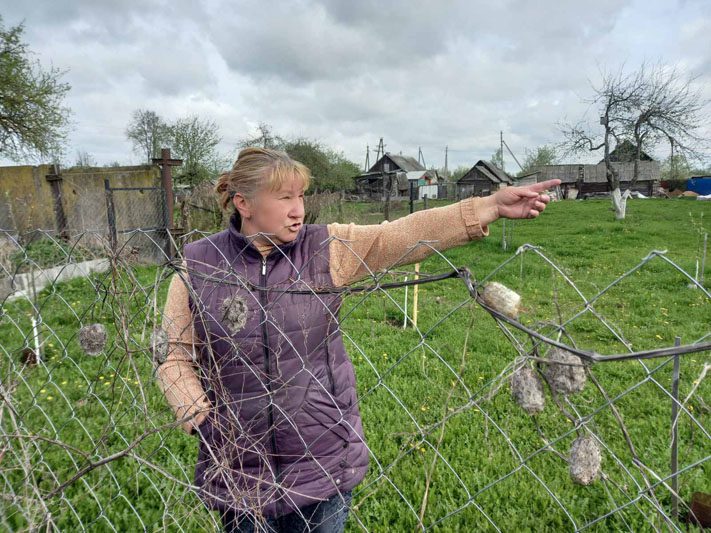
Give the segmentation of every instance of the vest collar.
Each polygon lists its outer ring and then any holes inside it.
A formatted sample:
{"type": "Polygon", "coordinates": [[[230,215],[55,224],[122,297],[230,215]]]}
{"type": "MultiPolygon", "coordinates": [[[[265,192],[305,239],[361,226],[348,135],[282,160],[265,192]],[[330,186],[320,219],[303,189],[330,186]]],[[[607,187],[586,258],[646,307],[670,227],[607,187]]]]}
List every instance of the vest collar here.
{"type": "MultiPolygon", "coordinates": [[[[253,244],[253,238],[246,236],[239,231],[237,215],[233,214],[230,218],[229,225],[229,233],[230,239],[237,253],[245,253],[256,256],[261,260],[264,256],[259,251],[253,244]]],[[[293,247],[303,239],[304,228],[303,224],[296,237],[293,241],[281,245],[275,246],[267,255],[271,255],[276,248],[285,254],[293,247]]]]}

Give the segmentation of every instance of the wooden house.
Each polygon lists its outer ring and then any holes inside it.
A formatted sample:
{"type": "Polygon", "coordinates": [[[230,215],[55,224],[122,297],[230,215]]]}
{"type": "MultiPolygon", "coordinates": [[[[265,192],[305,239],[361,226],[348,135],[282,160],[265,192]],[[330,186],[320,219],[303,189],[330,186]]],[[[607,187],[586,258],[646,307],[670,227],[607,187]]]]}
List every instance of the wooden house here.
{"type": "Polygon", "coordinates": [[[420,188],[432,186],[429,194],[430,198],[436,197],[437,184],[441,181],[435,170],[428,170],[413,157],[386,153],[366,172],[355,178],[356,190],[358,194],[366,195],[374,199],[382,199],[385,193],[383,185],[383,177],[387,167],[387,174],[392,182],[391,196],[396,197],[401,196],[408,197],[411,183],[420,188]]]}
{"type": "Polygon", "coordinates": [[[489,161],[480,160],[463,176],[457,182],[457,191],[458,197],[463,198],[471,196],[487,196],[495,192],[500,189],[513,184],[513,178],[489,161]]]}
{"type": "MultiPolygon", "coordinates": [[[[606,168],[604,160],[596,164],[577,164],[547,165],[535,168],[540,172],[538,180],[560,179],[563,198],[586,197],[597,194],[604,194],[610,192],[606,174],[606,168]]],[[[621,190],[628,190],[634,175],[634,162],[636,155],[636,146],[630,142],[625,140],[616,147],[610,154],[611,164],[617,172],[619,177],[621,190]]],[[[653,195],[660,182],[660,164],[642,151],[638,165],[638,179],[632,190],[648,196],[653,195]]]]}

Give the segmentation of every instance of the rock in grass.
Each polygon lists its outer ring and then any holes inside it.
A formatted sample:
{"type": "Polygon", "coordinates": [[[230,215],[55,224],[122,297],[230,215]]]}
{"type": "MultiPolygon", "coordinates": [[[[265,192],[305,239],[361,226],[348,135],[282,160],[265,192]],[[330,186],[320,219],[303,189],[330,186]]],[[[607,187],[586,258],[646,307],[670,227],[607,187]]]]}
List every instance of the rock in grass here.
{"type": "Polygon", "coordinates": [[[577,356],[567,351],[554,347],[548,353],[548,358],[549,362],[544,363],[545,366],[544,373],[551,388],[556,392],[562,394],[569,394],[578,392],[584,389],[586,381],[586,376],[582,360],[577,356]]]}
{"type": "Polygon", "coordinates": [[[168,337],[166,331],[161,328],[155,328],[152,333],[150,339],[152,356],[155,364],[160,365],[164,363],[167,359],[168,351],[168,337]]]}
{"type": "Polygon", "coordinates": [[[520,312],[520,308],[521,298],[519,294],[509,289],[505,286],[497,282],[490,282],[485,285],[481,293],[481,298],[484,303],[491,308],[508,317],[513,319],[517,319],[520,312]]]}
{"type": "Polygon", "coordinates": [[[518,369],[511,377],[510,384],[513,398],[528,414],[533,415],[543,411],[545,402],[542,384],[536,371],[527,364],[518,369]]]}
{"type": "Polygon", "coordinates": [[[87,355],[95,356],[102,352],[105,347],[107,340],[107,330],[100,322],[82,327],[78,333],[78,338],[80,346],[87,355]]]}
{"type": "Polygon", "coordinates": [[[569,462],[569,470],[571,478],[574,482],[583,485],[589,485],[598,477],[602,459],[600,450],[596,441],[590,436],[584,436],[576,438],[571,447],[569,462]]]}
{"type": "Polygon", "coordinates": [[[246,322],[248,309],[247,305],[243,297],[238,294],[234,294],[224,300],[220,306],[220,310],[222,314],[222,320],[232,334],[235,334],[243,328],[246,322]]]}

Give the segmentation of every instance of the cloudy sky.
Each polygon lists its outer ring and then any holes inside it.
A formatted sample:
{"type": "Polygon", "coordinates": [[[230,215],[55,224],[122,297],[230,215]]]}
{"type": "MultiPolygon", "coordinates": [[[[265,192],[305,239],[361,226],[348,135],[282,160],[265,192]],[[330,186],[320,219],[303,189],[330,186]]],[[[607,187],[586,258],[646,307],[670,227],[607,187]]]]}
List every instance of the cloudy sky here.
{"type": "MultiPolygon", "coordinates": [[[[74,162],[77,150],[88,152],[99,164],[139,162],[124,132],[133,109],[151,109],[169,120],[193,114],[217,121],[222,138],[221,151],[233,158],[236,144],[264,121],[282,136],[307,136],[341,150],[352,160],[362,166],[368,144],[372,149],[383,136],[387,151],[416,156],[421,146],[427,165],[443,166],[445,146],[449,147],[449,168],[490,157],[498,146],[500,132],[519,159],[536,146],[560,141],[558,122],[598,115],[584,101],[603,70],[638,67],[643,61],[675,66],[693,78],[705,97],[711,99],[711,11],[708,0],[600,0],[596,2],[501,0],[494,2],[454,1],[294,0],[290,1],[164,0],[34,0],[30,2],[2,0],[0,12],[7,27],[25,21],[25,39],[42,63],[66,70],[65,79],[72,87],[68,100],[74,123],[66,160],[74,162]]],[[[666,145],[657,151],[659,157],[668,156],[666,145]]],[[[510,157],[506,168],[517,169],[510,157]]]]}

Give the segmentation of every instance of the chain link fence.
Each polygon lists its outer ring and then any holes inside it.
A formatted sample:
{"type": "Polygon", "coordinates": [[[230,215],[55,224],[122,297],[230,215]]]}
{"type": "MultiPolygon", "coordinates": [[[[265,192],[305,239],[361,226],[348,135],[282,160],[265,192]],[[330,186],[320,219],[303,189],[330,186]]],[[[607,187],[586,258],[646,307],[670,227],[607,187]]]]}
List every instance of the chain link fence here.
{"type": "MultiPolygon", "coordinates": [[[[708,398],[711,339],[710,292],[663,252],[652,252],[626,273],[594,291],[585,280],[573,280],[559,263],[534,246],[524,245],[490,272],[469,272],[421,241],[408,254],[432,253],[421,272],[400,265],[408,263],[407,254],[390,269],[371,274],[354,286],[332,289],[295,282],[273,289],[307,298],[313,309],[333,313],[334,298],[340,299],[340,332],[357,374],[357,407],[362,417],[370,464],[365,480],[354,489],[348,528],[352,530],[470,530],[683,531],[700,518],[693,494],[709,491],[711,448],[708,398]],[[681,306],[692,337],[672,344],[662,328],[671,306],[681,306]],[[675,304],[649,297],[663,285],[675,287],[675,304]]],[[[153,530],[190,531],[221,528],[220,517],[203,508],[194,479],[198,436],[185,434],[155,383],[155,370],[166,354],[162,311],[170,278],[197,274],[184,268],[181,255],[169,260],[159,229],[126,231],[118,248],[105,233],[85,232],[66,240],[45,232],[39,252],[8,231],[0,234],[0,530],[153,530]],[[152,245],[160,266],[142,264],[124,250],[152,245]]],[[[256,431],[286,382],[264,376],[262,406],[250,418],[238,409],[214,428],[236,445],[213,449],[218,467],[209,474],[229,483],[240,460],[255,454],[269,461],[267,447],[256,431]]],[[[238,329],[245,313],[262,313],[261,323],[285,311],[276,304],[261,305],[264,288],[239,277],[227,266],[213,275],[241,292],[248,305],[231,318],[238,329]]],[[[324,431],[354,431],[348,409],[325,385],[320,391],[338,408],[329,420],[318,420],[324,431]]],[[[226,350],[248,367],[241,349],[225,331],[226,350]]],[[[302,458],[320,461],[314,441],[304,442],[302,458]]],[[[210,385],[213,401],[229,404],[214,376],[210,385]]],[[[276,480],[267,488],[288,501],[290,492],[276,480]]],[[[305,372],[310,370],[309,354],[296,350],[305,372]]],[[[298,431],[304,421],[280,418],[298,431]]],[[[198,365],[198,374],[206,384],[209,370],[198,365]]],[[[289,333],[280,333],[283,343],[291,342],[289,333]]],[[[187,234],[185,243],[201,235],[187,234]]]]}

